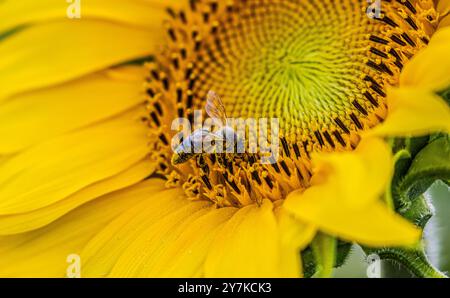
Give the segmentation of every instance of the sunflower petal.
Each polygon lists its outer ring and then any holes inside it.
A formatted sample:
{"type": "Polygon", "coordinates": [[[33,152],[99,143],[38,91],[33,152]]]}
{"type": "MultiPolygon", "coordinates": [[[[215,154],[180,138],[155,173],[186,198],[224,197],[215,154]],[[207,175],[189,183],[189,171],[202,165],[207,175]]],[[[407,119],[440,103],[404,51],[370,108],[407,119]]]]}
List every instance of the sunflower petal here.
{"type": "MultiPolygon", "coordinates": [[[[179,6],[180,0],[129,0],[125,1],[121,0],[90,0],[80,2],[80,17],[83,19],[103,19],[127,24],[143,26],[151,28],[160,26],[163,20],[167,15],[165,8],[169,6],[179,6]]],[[[9,0],[5,0],[0,3],[0,18],[2,21],[0,25],[0,32],[20,26],[29,25],[35,23],[52,21],[56,19],[64,19],[68,17],[68,12],[72,6],[67,1],[55,0],[23,0],[19,1],[9,0]]]]}
{"type": "Polygon", "coordinates": [[[448,15],[444,17],[439,21],[438,30],[441,30],[445,27],[450,27],[450,14],[448,14],[448,15]]]}
{"type": "MultiPolygon", "coordinates": [[[[154,224],[170,214],[184,207],[189,203],[183,195],[181,190],[177,189],[171,190],[164,190],[131,208],[109,224],[88,243],[82,253],[82,257],[84,261],[84,273],[86,277],[107,276],[115,265],[120,257],[125,253],[128,248],[135,240],[143,235],[154,224]]],[[[161,242],[157,241],[155,244],[161,242]]]]}
{"type": "Polygon", "coordinates": [[[432,91],[442,91],[450,86],[450,60],[448,56],[450,52],[450,27],[439,29],[434,35],[430,42],[429,46],[422,51],[415,55],[411,61],[407,63],[400,76],[400,87],[406,87],[423,88],[432,91]]]}
{"type": "Polygon", "coordinates": [[[0,44],[0,56],[9,58],[0,60],[0,101],[11,95],[67,81],[120,63],[149,55],[154,50],[154,46],[161,41],[154,36],[156,32],[94,20],[85,20],[75,21],[65,20],[26,28],[4,40],[0,44]]]}
{"type": "Polygon", "coordinates": [[[328,186],[312,187],[303,193],[296,192],[290,195],[286,204],[286,208],[301,220],[307,222],[317,225],[321,230],[327,233],[349,241],[353,241],[365,245],[376,247],[388,246],[411,245],[418,243],[421,234],[419,229],[391,211],[382,203],[377,201],[360,210],[344,208],[339,200],[334,199],[338,190],[328,186]]]}
{"type": "Polygon", "coordinates": [[[0,216],[0,235],[6,235],[22,233],[40,228],[54,221],[74,209],[88,202],[106,194],[129,186],[139,182],[150,175],[153,171],[154,167],[149,160],[145,159],[135,165],[113,177],[104,180],[90,185],[65,199],[49,206],[26,213],[7,216],[0,216]]]}
{"type": "MultiPolygon", "coordinates": [[[[108,195],[93,201],[80,207],[53,223],[41,229],[27,233],[11,236],[0,237],[0,276],[11,277],[65,277],[68,264],[65,259],[71,254],[80,254],[86,243],[106,225],[122,213],[144,200],[148,199],[149,194],[156,193],[162,189],[163,183],[159,180],[154,179],[126,189],[108,195]]],[[[83,277],[83,261],[82,259],[81,273],[83,277]]]]}
{"type": "Polygon", "coordinates": [[[449,13],[450,13],[450,1],[446,0],[439,0],[437,6],[437,10],[440,14],[441,15],[445,15],[449,13]]]}
{"type": "Polygon", "coordinates": [[[156,263],[152,266],[147,268],[141,275],[147,276],[170,277],[179,277],[194,276],[203,272],[203,266],[214,238],[219,233],[225,222],[229,220],[237,210],[236,208],[221,208],[211,210],[206,214],[185,227],[185,229],[179,237],[164,249],[163,253],[156,259],[156,263]]]}
{"type": "MultiPolygon", "coordinates": [[[[172,252],[176,244],[186,231],[189,232],[192,225],[196,226],[196,222],[213,211],[211,207],[211,203],[205,201],[189,202],[184,198],[187,203],[169,214],[162,217],[158,216],[151,226],[143,227],[137,238],[124,250],[110,273],[109,277],[158,277],[163,273],[158,273],[158,271],[170,270],[174,267],[165,268],[166,264],[158,264],[158,260],[164,257],[168,250],[172,252]]],[[[173,274],[177,274],[176,270],[176,266],[180,266],[177,270],[190,273],[189,275],[194,274],[198,266],[197,262],[201,263],[203,259],[195,260],[191,260],[182,257],[182,253],[179,251],[179,257],[188,263],[176,264],[170,263],[166,265],[175,265],[173,274]]],[[[200,240],[201,243],[190,243],[193,255],[197,256],[201,253],[195,245],[203,246],[203,240],[207,239],[207,234],[201,234],[209,231],[210,227],[205,226],[203,231],[196,240],[200,240]]],[[[169,275],[172,273],[167,271],[165,274],[169,275]]],[[[164,204],[160,207],[168,205],[164,204]]]]}
{"type": "Polygon", "coordinates": [[[140,117],[145,109],[140,107],[117,117],[100,124],[53,139],[38,145],[9,159],[0,166],[0,215],[14,214],[27,212],[47,206],[59,201],[91,184],[113,176],[129,167],[145,157],[148,151],[145,125],[141,123],[140,117]]]}
{"type": "Polygon", "coordinates": [[[226,223],[224,227],[219,233],[213,243],[205,264],[205,275],[208,277],[275,277],[279,276],[279,252],[278,231],[276,219],[274,215],[272,203],[266,199],[261,206],[252,205],[241,209],[226,223]]]}
{"type": "Polygon", "coordinates": [[[419,240],[420,231],[411,224],[390,210],[378,200],[391,175],[389,168],[392,164],[389,151],[381,145],[382,141],[374,138],[363,138],[360,148],[354,151],[352,160],[347,153],[338,153],[330,154],[333,158],[322,158],[322,164],[315,176],[320,175],[320,179],[313,178],[313,185],[303,192],[297,191],[289,194],[283,206],[301,220],[317,226],[321,230],[332,235],[348,240],[371,246],[398,245],[409,245],[414,244],[419,240]],[[346,172],[339,169],[341,156],[343,161],[349,162],[346,172]],[[357,170],[360,177],[345,175],[357,170]],[[346,187],[349,183],[354,187],[346,187]],[[355,169],[354,164],[359,164],[355,169]],[[378,151],[385,152],[380,154],[378,151]],[[380,164],[381,168],[377,169],[380,164]]]}
{"type": "Polygon", "coordinates": [[[289,277],[291,278],[303,276],[301,255],[300,253],[312,240],[316,234],[317,230],[315,226],[304,222],[300,221],[285,209],[282,207],[277,209],[276,214],[280,238],[281,249],[280,256],[281,266],[280,271],[283,277],[289,277]]]}
{"type": "Polygon", "coordinates": [[[450,108],[441,97],[424,89],[410,88],[390,88],[388,91],[388,107],[389,111],[388,116],[384,122],[371,130],[367,131],[366,135],[377,136],[395,136],[402,137],[419,136],[439,131],[450,132],[450,108]]]}
{"type": "Polygon", "coordinates": [[[144,71],[142,67],[129,66],[111,70],[104,71],[84,77],[80,79],[54,87],[18,95],[0,105],[0,117],[2,125],[0,127],[0,137],[2,141],[0,145],[0,154],[7,154],[15,152],[31,145],[72,130],[104,119],[124,111],[143,101],[141,91],[144,78],[144,71]]]}
{"type": "Polygon", "coordinates": [[[359,208],[376,200],[380,194],[384,191],[388,182],[392,175],[393,161],[391,150],[385,142],[377,138],[364,138],[360,143],[355,151],[351,152],[345,152],[321,154],[317,154],[313,156],[313,160],[316,172],[320,172],[312,180],[313,185],[322,183],[322,181],[316,182],[320,176],[320,179],[332,179],[328,177],[322,177],[325,175],[332,176],[333,182],[340,186],[340,192],[339,194],[342,198],[342,204],[349,208],[359,208]]]}

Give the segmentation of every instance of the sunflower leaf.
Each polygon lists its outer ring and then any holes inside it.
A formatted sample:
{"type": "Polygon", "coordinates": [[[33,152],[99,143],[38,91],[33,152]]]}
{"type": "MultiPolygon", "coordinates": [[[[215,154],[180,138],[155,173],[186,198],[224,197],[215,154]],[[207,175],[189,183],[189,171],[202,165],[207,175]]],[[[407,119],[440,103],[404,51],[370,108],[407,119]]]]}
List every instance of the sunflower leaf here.
{"type": "Polygon", "coordinates": [[[448,135],[444,134],[437,134],[424,138],[397,139],[392,142],[392,146],[395,153],[395,173],[392,179],[390,191],[386,193],[386,198],[395,205],[395,209],[403,216],[419,227],[423,229],[432,215],[432,206],[423,195],[436,180],[441,180],[448,184],[450,176],[450,144],[448,135]]]}
{"type": "Polygon", "coordinates": [[[450,140],[448,135],[439,138],[431,142],[416,155],[402,181],[398,183],[396,190],[402,197],[407,198],[411,203],[414,199],[418,198],[437,180],[450,181],[450,140]]]}
{"type": "Polygon", "coordinates": [[[303,265],[303,273],[305,278],[309,278],[313,277],[317,270],[317,265],[316,261],[314,257],[314,253],[309,245],[306,249],[301,252],[301,256],[303,265]]]}
{"type": "MultiPolygon", "coordinates": [[[[313,249],[310,246],[303,250],[301,254],[303,266],[304,273],[304,277],[309,278],[313,277],[316,273],[318,269],[317,261],[314,255],[313,249]]],[[[336,254],[335,263],[334,268],[339,268],[345,264],[349,256],[352,249],[352,244],[338,239],[336,254]]]]}
{"type": "Polygon", "coordinates": [[[392,183],[393,186],[398,185],[406,174],[412,163],[415,157],[422,149],[428,145],[430,139],[429,135],[425,137],[403,138],[397,138],[391,141],[394,154],[395,152],[395,171],[392,183]]]}
{"type": "Polygon", "coordinates": [[[390,192],[386,193],[388,201],[394,204],[394,205],[397,210],[410,205],[410,200],[407,198],[400,192],[399,185],[403,180],[409,169],[415,157],[422,149],[428,145],[430,137],[426,136],[427,137],[403,138],[399,138],[391,139],[390,142],[394,152],[395,168],[394,174],[392,178],[390,192]]]}
{"type": "Polygon", "coordinates": [[[412,201],[408,208],[401,212],[403,216],[412,222],[417,226],[423,229],[429,220],[433,215],[433,208],[430,202],[426,199],[424,195],[421,196],[412,201]]]}
{"type": "Polygon", "coordinates": [[[350,243],[339,240],[338,241],[337,248],[337,252],[335,264],[334,268],[338,268],[344,265],[346,262],[349,256],[352,249],[352,244],[350,243]]]}

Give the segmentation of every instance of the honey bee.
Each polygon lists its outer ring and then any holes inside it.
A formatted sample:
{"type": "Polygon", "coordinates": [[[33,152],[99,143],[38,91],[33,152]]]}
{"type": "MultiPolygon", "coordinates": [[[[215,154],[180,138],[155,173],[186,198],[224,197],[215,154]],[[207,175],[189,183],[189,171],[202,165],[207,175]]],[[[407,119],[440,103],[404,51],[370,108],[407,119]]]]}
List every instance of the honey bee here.
{"type": "MultiPolygon", "coordinates": [[[[237,141],[237,136],[233,128],[229,127],[227,121],[227,117],[224,105],[219,95],[212,90],[207,93],[207,100],[205,108],[207,115],[211,118],[221,120],[222,125],[216,132],[206,129],[198,129],[196,130],[182,141],[176,148],[172,157],[172,164],[177,165],[185,163],[195,157],[198,157],[198,164],[204,164],[204,155],[211,154],[223,154],[222,152],[229,152],[227,146],[231,143],[235,146],[235,141],[237,141]],[[194,148],[203,148],[202,153],[194,153],[194,148]],[[217,149],[219,148],[219,143],[223,151],[219,153],[217,149]],[[205,142],[209,146],[205,149],[205,142]],[[232,142],[226,142],[231,140],[232,142]]],[[[219,160],[223,160],[223,158],[219,158],[219,160]]]]}

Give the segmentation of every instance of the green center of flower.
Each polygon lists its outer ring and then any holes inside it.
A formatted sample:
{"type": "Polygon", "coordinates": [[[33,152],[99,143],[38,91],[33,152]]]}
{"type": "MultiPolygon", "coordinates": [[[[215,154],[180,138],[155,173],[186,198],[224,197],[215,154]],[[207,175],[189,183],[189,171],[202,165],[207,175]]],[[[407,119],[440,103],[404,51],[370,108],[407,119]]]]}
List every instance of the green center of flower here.
{"type": "Polygon", "coordinates": [[[350,150],[357,145],[359,132],[376,125],[386,117],[386,86],[396,85],[403,65],[418,51],[427,45],[436,14],[430,1],[393,0],[381,2],[380,10],[370,11],[366,0],[312,0],[308,1],[272,0],[223,1],[191,0],[187,11],[168,10],[173,19],[167,24],[169,45],[150,67],[148,89],[149,123],[157,140],[154,145],[160,152],[156,158],[160,159],[162,173],[170,176],[170,181],[183,183],[192,196],[214,199],[219,205],[243,205],[256,201],[258,197],[281,198],[292,190],[308,186],[311,169],[309,158],[312,151],[350,150]],[[211,89],[223,98],[228,118],[279,118],[280,124],[282,158],[274,165],[259,165],[257,155],[221,156],[226,162],[217,163],[217,156],[202,156],[201,160],[173,167],[170,163],[172,151],[169,143],[174,133],[168,132],[173,118],[184,117],[193,120],[194,110],[204,110],[206,96],[211,89]]]}
{"type": "MultiPolygon", "coordinates": [[[[354,10],[363,10],[363,6],[354,3],[347,11],[338,11],[333,3],[325,1],[263,1],[265,5],[251,5],[239,4],[234,7],[232,16],[219,21],[216,33],[205,38],[200,49],[201,61],[195,63],[194,72],[198,78],[194,90],[196,94],[203,95],[212,89],[223,96],[231,117],[262,118],[279,118],[284,135],[291,141],[299,142],[309,140],[313,143],[325,141],[324,132],[330,141],[339,142],[333,135],[334,130],[343,135],[347,130],[337,129],[335,120],[339,117],[349,130],[357,130],[368,116],[376,113],[376,109],[383,100],[383,94],[368,91],[369,82],[363,79],[368,75],[374,78],[378,73],[368,65],[367,48],[369,44],[367,29],[372,20],[363,13],[356,14],[354,10]],[[371,101],[363,95],[369,92],[371,101]]],[[[395,70],[379,74],[385,76],[394,75],[395,70]]],[[[380,111],[379,119],[384,115],[380,111]]],[[[382,86],[383,81],[377,78],[382,86]]]]}

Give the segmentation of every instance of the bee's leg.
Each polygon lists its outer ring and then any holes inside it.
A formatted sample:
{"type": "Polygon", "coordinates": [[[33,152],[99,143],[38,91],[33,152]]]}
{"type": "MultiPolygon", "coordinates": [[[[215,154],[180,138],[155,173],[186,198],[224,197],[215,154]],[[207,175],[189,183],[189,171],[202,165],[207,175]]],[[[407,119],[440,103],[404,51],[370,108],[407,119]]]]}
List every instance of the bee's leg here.
{"type": "Polygon", "coordinates": [[[233,173],[233,169],[232,165],[233,163],[233,159],[228,156],[228,154],[216,154],[217,158],[217,162],[221,168],[226,169],[230,171],[230,173],[233,173]]]}
{"type": "Polygon", "coordinates": [[[218,163],[220,167],[225,168],[226,168],[226,165],[225,154],[216,154],[216,158],[217,162],[218,163]]]}
{"type": "Polygon", "coordinates": [[[210,174],[209,166],[208,166],[204,157],[204,155],[200,154],[197,157],[197,164],[198,166],[201,170],[203,174],[208,175],[210,174]]]}
{"type": "Polygon", "coordinates": [[[233,154],[228,154],[226,157],[227,163],[226,165],[228,170],[233,174],[233,165],[235,162],[235,155],[233,154]]]}

